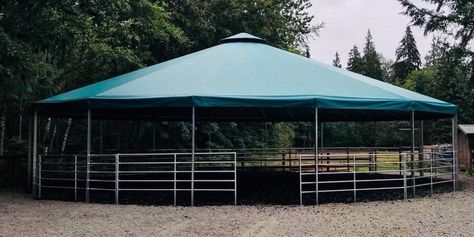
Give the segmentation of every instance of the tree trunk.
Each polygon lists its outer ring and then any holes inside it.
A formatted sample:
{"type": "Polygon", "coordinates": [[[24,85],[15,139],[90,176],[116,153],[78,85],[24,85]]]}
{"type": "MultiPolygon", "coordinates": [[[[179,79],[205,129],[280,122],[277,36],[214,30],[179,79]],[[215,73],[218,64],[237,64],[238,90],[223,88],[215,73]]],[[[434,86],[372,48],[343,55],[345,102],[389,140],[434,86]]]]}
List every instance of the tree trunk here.
{"type": "Polygon", "coordinates": [[[44,144],[47,140],[50,130],[51,122],[51,117],[48,117],[47,122],[45,126],[45,131],[43,137],[42,143],[44,144]]]}
{"type": "Polygon", "coordinates": [[[54,124],[53,129],[53,130],[50,141],[49,140],[49,144],[45,149],[45,154],[48,154],[49,151],[52,147],[54,143],[55,138],[57,130],[57,128],[56,124],[54,124]]]}
{"type": "Polygon", "coordinates": [[[67,122],[67,126],[64,134],[61,148],[61,155],[64,154],[65,149],[67,142],[69,131],[72,123],[72,119],[70,117],[67,122]]]}
{"type": "Polygon", "coordinates": [[[4,154],[4,147],[5,139],[6,121],[6,114],[2,112],[1,108],[0,111],[0,156],[4,154]]]}

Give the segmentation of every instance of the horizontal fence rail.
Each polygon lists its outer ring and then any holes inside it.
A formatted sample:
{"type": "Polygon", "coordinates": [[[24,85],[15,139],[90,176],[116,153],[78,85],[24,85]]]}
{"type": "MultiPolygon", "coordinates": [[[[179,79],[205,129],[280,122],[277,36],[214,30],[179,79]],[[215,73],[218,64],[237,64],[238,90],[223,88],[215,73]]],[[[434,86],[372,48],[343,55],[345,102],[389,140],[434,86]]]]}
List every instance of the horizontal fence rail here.
{"type": "Polygon", "coordinates": [[[74,200],[78,201],[78,191],[90,192],[97,191],[113,192],[115,198],[114,203],[120,203],[120,192],[171,192],[173,196],[173,204],[176,205],[179,193],[184,192],[192,193],[199,192],[232,192],[234,196],[234,204],[237,204],[237,157],[235,152],[196,152],[192,161],[192,153],[141,153],[119,154],[90,154],[89,175],[87,177],[86,155],[39,155],[37,165],[38,175],[37,179],[38,197],[42,198],[43,189],[59,189],[74,190],[74,200]]]}
{"type": "Polygon", "coordinates": [[[193,163],[192,153],[185,150],[174,152],[170,150],[162,150],[158,153],[149,153],[91,154],[89,166],[86,155],[39,155],[35,164],[36,176],[37,196],[41,199],[46,190],[62,189],[71,191],[76,201],[83,200],[87,193],[106,193],[115,204],[125,200],[122,194],[145,193],[167,193],[162,197],[176,205],[187,199],[188,195],[196,193],[225,192],[234,194],[234,204],[237,204],[237,171],[256,168],[270,169],[287,172],[299,177],[300,204],[309,197],[314,198],[319,204],[319,196],[329,193],[348,193],[356,202],[358,193],[382,190],[392,190],[403,193],[404,199],[411,193],[414,197],[420,187],[428,188],[432,194],[437,185],[451,183],[455,189],[457,171],[454,153],[450,150],[440,150],[428,148],[412,153],[403,148],[361,147],[357,148],[321,148],[318,156],[314,156],[314,148],[264,149],[196,151],[193,163]]]}
{"type": "Polygon", "coordinates": [[[403,196],[407,200],[409,190],[415,198],[417,188],[429,186],[431,195],[436,184],[453,183],[453,189],[456,190],[456,171],[455,154],[451,151],[444,152],[427,152],[405,153],[396,154],[392,153],[378,153],[377,157],[373,154],[333,155],[323,154],[315,155],[313,154],[299,155],[300,204],[304,205],[304,195],[314,195],[315,202],[319,205],[319,197],[321,193],[351,192],[353,197],[353,201],[357,202],[357,193],[361,191],[398,190],[403,190],[403,196]],[[375,187],[363,187],[363,183],[373,183],[375,182],[388,184],[375,187]],[[363,178],[370,174],[382,174],[387,175],[380,178],[363,178]],[[344,175],[341,180],[341,175],[344,175]]]}

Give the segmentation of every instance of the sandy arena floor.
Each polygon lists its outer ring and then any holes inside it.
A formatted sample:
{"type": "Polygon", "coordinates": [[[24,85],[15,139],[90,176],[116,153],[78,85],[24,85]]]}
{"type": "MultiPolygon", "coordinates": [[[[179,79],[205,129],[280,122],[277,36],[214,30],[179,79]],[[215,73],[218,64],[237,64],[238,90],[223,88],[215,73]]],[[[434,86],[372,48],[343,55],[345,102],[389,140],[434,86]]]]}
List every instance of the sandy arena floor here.
{"type": "Polygon", "coordinates": [[[375,202],[352,204],[328,204],[317,206],[230,206],[184,207],[90,204],[56,201],[33,200],[25,194],[0,191],[0,236],[474,236],[474,178],[463,177],[464,190],[454,193],[437,194],[431,197],[412,199],[405,201],[375,202]]]}

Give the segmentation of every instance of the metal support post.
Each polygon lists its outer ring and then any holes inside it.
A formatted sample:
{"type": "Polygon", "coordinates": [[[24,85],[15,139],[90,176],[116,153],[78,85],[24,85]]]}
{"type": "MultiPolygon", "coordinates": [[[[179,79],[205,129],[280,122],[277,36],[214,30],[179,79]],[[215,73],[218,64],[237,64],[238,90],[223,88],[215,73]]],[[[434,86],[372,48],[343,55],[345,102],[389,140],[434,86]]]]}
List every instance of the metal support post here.
{"type": "MultiPolygon", "coordinates": [[[[318,121],[319,119],[318,108],[315,108],[315,122],[314,120],[315,126],[315,162],[317,165],[319,161],[319,157],[318,136],[318,121]]],[[[319,204],[319,198],[318,185],[319,179],[318,168],[316,164],[316,172],[315,183],[315,187],[316,193],[315,191],[316,200],[316,204],[319,204]]]]}
{"type": "Polygon", "coordinates": [[[414,167],[414,162],[415,144],[415,114],[413,110],[411,112],[411,167],[411,176],[413,177],[415,176],[414,167]]]}
{"type": "Polygon", "coordinates": [[[41,170],[42,166],[41,155],[39,155],[38,158],[38,198],[41,199],[42,197],[42,192],[41,194],[42,190],[41,186],[42,184],[41,178],[42,174],[41,176],[42,171],[41,170]]]}
{"type": "Polygon", "coordinates": [[[407,178],[406,173],[407,169],[406,160],[406,155],[404,154],[402,155],[403,161],[403,176],[404,192],[404,198],[406,201],[407,197],[407,178]]]}
{"type": "Polygon", "coordinates": [[[192,147],[191,166],[191,206],[194,206],[194,181],[195,157],[195,108],[193,105],[192,110],[192,147]]]}
{"type": "Polygon", "coordinates": [[[120,165],[119,154],[116,154],[115,157],[115,203],[118,204],[119,204],[119,167],[120,165]]]}
{"type": "Polygon", "coordinates": [[[356,157],[354,154],[353,159],[353,190],[354,202],[355,204],[357,200],[357,196],[356,189],[357,187],[356,182],[356,157]]]}
{"type": "Polygon", "coordinates": [[[237,153],[234,153],[234,205],[237,205],[237,153]]]}
{"type": "Polygon", "coordinates": [[[78,178],[77,174],[78,172],[77,165],[77,155],[75,155],[74,158],[74,200],[77,201],[77,176],[78,178]]]}
{"type": "Polygon", "coordinates": [[[91,113],[90,109],[88,109],[87,114],[87,133],[86,152],[86,181],[85,200],[87,202],[89,202],[90,196],[90,165],[91,145],[91,113]]]}
{"type": "Polygon", "coordinates": [[[316,200],[316,204],[319,205],[319,157],[317,156],[316,155],[315,172],[315,190],[316,200]]]}
{"type": "Polygon", "coordinates": [[[177,200],[177,155],[178,154],[174,153],[173,171],[173,192],[174,202],[173,200],[174,206],[176,206],[177,200]]]}
{"type": "Polygon", "coordinates": [[[430,154],[430,193],[433,194],[433,160],[434,156],[431,152],[430,154]]]}
{"type": "Polygon", "coordinates": [[[300,192],[300,205],[303,205],[303,194],[302,177],[302,162],[301,155],[299,155],[299,176],[300,192]]]}

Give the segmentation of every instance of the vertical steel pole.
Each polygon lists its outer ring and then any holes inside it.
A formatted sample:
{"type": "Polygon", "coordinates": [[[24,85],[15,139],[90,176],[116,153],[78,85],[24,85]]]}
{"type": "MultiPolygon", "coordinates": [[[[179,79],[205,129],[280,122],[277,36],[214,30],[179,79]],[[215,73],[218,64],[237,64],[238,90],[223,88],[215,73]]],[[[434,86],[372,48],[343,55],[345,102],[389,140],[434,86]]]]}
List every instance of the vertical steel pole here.
{"type": "Polygon", "coordinates": [[[407,197],[407,178],[406,173],[407,169],[406,160],[406,154],[402,154],[403,158],[402,161],[403,159],[403,176],[404,192],[404,198],[406,201],[407,197]]]}
{"type": "Polygon", "coordinates": [[[78,173],[77,166],[77,155],[75,155],[74,158],[74,200],[77,201],[77,171],[78,173]]]}
{"type": "Polygon", "coordinates": [[[356,185],[356,157],[357,156],[353,155],[353,189],[354,203],[356,203],[357,199],[357,195],[356,190],[357,186],[356,185]]]}
{"type": "Polygon", "coordinates": [[[430,154],[430,193],[433,194],[433,160],[434,156],[431,152],[430,154]]]}
{"type": "Polygon", "coordinates": [[[452,122],[452,146],[453,170],[453,190],[456,191],[457,187],[457,143],[457,114],[453,117],[452,122]]]}
{"type": "Polygon", "coordinates": [[[41,169],[42,163],[41,158],[42,158],[40,154],[38,157],[38,198],[41,199],[42,197],[42,192],[41,194],[42,190],[41,185],[42,185],[41,178],[41,174],[42,170],[41,169]]]}
{"type": "Polygon", "coordinates": [[[120,162],[119,158],[119,154],[116,154],[115,157],[115,203],[118,204],[119,204],[119,166],[120,162]]]}
{"type": "Polygon", "coordinates": [[[174,206],[176,206],[176,204],[177,196],[176,198],[177,190],[176,192],[177,186],[177,155],[178,154],[174,153],[174,157],[173,168],[174,166],[173,173],[173,190],[174,202],[173,200],[174,206]]]}
{"type": "Polygon", "coordinates": [[[316,187],[315,192],[316,190],[316,204],[319,204],[319,157],[316,157],[315,172],[316,187]]]}
{"type": "Polygon", "coordinates": [[[415,113],[412,109],[411,114],[411,167],[412,183],[413,193],[413,197],[415,197],[415,169],[414,165],[415,153],[415,113]]]}
{"type": "Polygon", "coordinates": [[[195,159],[195,108],[193,105],[192,110],[192,144],[191,171],[191,206],[194,206],[194,169],[195,163],[194,165],[195,159]]]}
{"type": "Polygon", "coordinates": [[[300,205],[303,205],[303,194],[302,177],[302,164],[301,153],[299,156],[299,175],[300,191],[300,205]]]}
{"type": "Polygon", "coordinates": [[[318,137],[318,126],[319,114],[318,108],[315,108],[315,160],[316,164],[315,171],[315,187],[316,203],[318,206],[319,202],[319,175],[318,168],[319,170],[318,164],[319,160],[319,156],[318,137]]]}
{"type": "Polygon", "coordinates": [[[237,205],[237,155],[235,151],[234,154],[234,205],[237,205]]]}
{"type": "Polygon", "coordinates": [[[33,196],[37,197],[36,196],[37,194],[36,191],[37,185],[36,180],[37,154],[37,135],[38,119],[38,115],[36,110],[34,111],[33,126],[33,134],[32,157],[32,187],[33,185],[32,192],[33,196]]]}
{"type": "Polygon", "coordinates": [[[89,202],[90,196],[90,165],[91,145],[91,112],[89,108],[87,111],[87,132],[86,151],[86,181],[85,200],[87,202],[89,202]]]}

